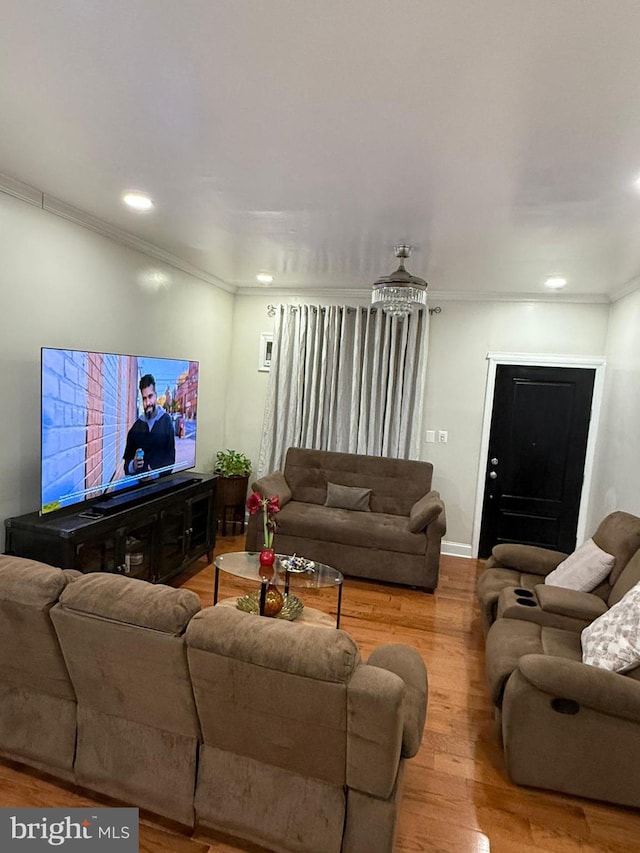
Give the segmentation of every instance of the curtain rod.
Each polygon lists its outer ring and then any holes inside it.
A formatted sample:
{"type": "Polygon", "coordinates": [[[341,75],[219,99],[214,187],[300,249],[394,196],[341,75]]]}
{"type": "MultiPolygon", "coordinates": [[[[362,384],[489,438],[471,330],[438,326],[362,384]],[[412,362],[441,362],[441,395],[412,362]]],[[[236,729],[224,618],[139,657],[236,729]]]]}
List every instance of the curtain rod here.
{"type": "MultiPolygon", "coordinates": [[[[267,313],[269,317],[274,317],[278,306],[271,304],[267,304],[267,313]]],[[[440,314],[443,309],[439,306],[428,309],[430,315],[436,314],[440,314]]],[[[289,310],[295,311],[300,306],[288,305],[289,310]]],[[[340,306],[343,307],[347,307],[347,310],[355,310],[355,306],[340,306]]],[[[378,310],[376,307],[369,307],[368,310],[374,312],[378,310]]],[[[325,310],[325,306],[320,306],[320,310],[325,310]]],[[[357,306],[366,309],[368,306],[357,306]]],[[[311,306],[317,309],[318,306],[311,306]]]]}

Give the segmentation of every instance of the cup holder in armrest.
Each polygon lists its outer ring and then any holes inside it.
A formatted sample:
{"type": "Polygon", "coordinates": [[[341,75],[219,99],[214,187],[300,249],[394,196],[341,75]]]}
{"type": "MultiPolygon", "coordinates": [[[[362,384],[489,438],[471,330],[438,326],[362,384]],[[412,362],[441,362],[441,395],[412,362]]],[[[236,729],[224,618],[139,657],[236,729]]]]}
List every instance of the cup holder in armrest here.
{"type": "Polygon", "coordinates": [[[578,713],[580,709],[579,704],[575,700],[557,697],[551,700],[551,708],[556,712],[567,715],[574,715],[578,713]]]}
{"type": "Polygon", "coordinates": [[[531,607],[536,607],[538,603],[531,598],[517,597],[516,602],[520,605],[531,607]]]}
{"type": "Polygon", "coordinates": [[[517,596],[528,598],[533,598],[534,594],[531,590],[520,588],[516,588],[514,591],[517,596]]]}

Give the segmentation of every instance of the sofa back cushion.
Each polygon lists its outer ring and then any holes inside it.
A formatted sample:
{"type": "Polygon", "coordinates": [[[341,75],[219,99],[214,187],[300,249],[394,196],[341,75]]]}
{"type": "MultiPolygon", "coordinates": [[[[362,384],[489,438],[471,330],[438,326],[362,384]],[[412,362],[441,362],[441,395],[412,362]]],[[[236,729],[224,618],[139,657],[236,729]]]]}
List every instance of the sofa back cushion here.
{"type": "Polygon", "coordinates": [[[61,570],[33,560],[1,555],[0,560],[0,682],[14,689],[23,688],[74,701],[75,696],[57,637],[51,622],[50,611],[69,582],[69,576],[61,570]]]}
{"type": "Polygon", "coordinates": [[[186,634],[190,672],[205,745],[338,785],[345,785],[347,757],[347,685],[360,660],[357,646],[345,632],[329,628],[307,626],[259,616],[224,607],[205,608],[190,621],[186,634]]]}
{"type": "Polygon", "coordinates": [[[196,736],[199,731],[188,670],[183,632],[190,618],[201,609],[199,599],[195,593],[117,575],[92,573],[79,578],[66,589],[51,614],[81,707],[177,734],[196,736]]]}
{"type": "Polygon", "coordinates": [[[327,483],[371,489],[370,508],[372,512],[408,516],[414,503],[431,489],[433,467],[431,463],[409,460],[297,448],[289,448],[286,457],[284,472],[293,500],[322,505],[327,501],[327,483]]]}
{"type": "Polygon", "coordinates": [[[605,517],[593,535],[592,539],[600,549],[615,557],[615,562],[609,578],[609,584],[613,586],[630,559],[640,547],[640,518],[624,511],[616,511],[605,517]]]}
{"type": "Polygon", "coordinates": [[[607,601],[610,608],[621,600],[636,584],[640,583],[640,548],[629,561],[622,571],[610,592],[607,601]]]}

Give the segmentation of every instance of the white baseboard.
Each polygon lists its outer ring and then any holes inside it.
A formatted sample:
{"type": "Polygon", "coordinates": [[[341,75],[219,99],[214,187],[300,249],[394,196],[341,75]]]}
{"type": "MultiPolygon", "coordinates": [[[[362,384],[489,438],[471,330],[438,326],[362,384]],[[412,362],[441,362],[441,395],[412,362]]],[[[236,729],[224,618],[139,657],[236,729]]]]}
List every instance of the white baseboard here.
{"type": "Polygon", "coordinates": [[[441,554],[451,556],[455,556],[467,558],[473,558],[473,553],[471,544],[451,542],[444,540],[441,543],[441,554]]]}

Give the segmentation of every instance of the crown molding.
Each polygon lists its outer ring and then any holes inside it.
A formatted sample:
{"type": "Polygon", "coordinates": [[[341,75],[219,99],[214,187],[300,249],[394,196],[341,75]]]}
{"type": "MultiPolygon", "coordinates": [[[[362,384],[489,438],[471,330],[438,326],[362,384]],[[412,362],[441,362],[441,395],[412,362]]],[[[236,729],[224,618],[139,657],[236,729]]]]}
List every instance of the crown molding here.
{"type": "Polygon", "coordinates": [[[511,293],[484,291],[473,292],[461,291],[428,291],[428,301],[481,301],[504,302],[546,302],[583,303],[610,304],[610,297],[605,294],[565,293],[561,292],[535,292],[511,293]]]}
{"type": "Polygon", "coordinates": [[[235,293],[239,296],[259,296],[271,299],[273,298],[294,299],[301,298],[305,299],[316,298],[347,299],[359,299],[370,301],[371,289],[365,289],[326,288],[310,286],[301,289],[299,285],[288,288],[279,287],[277,288],[268,285],[260,287],[252,286],[238,287],[235,293]]]}
{"type": "Polygon", "coordinates": [[[625,285],[613,291],[611,295],[611,303],[616,302],[634,292],[640,288],[640,275],[631,280],[625,285]]]}
{"type": "Polygon", "coordinates": [[[137,237],[129,232],[108,223],[56,198],[45,194],[42,205],[45,210],[91,230],[173,267],[229,293],[236,294],[237,288],[223,280],[196,267],[176,256],[147,241],[137,237]]]}
{"type": "Polygon", "coordinates": [[[23,182],[6,175],[0,173],[0,191],[33,205],[41,208],[43,204],[43,193],[35,188],[23,182]]]}

